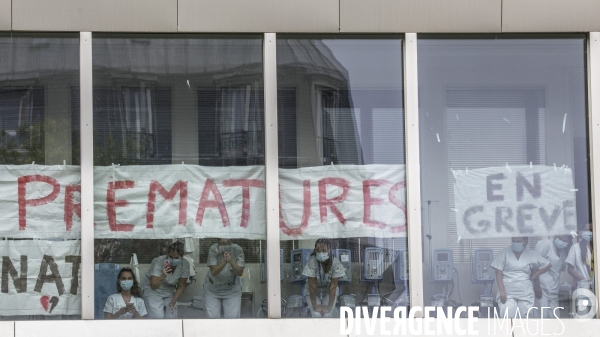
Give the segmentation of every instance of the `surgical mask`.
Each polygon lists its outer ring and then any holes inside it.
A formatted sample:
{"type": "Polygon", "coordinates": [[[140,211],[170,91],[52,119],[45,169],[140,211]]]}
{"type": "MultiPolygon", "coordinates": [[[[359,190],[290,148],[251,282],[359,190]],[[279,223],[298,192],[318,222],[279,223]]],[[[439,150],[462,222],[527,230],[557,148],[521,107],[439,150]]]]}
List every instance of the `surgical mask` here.
{"type": "Polygon", "coordinates": [[[120,282],[120,286],[122,290],[130,290],[133,286],[133,280],[121,280],[120,282]]]}
{"type": "Polygon", "coordinates": [[[519,253],[517,252],[522,252],[524,248],[524,243],[514,243],[514,241],[511,245],[513,251],[519,253]]]}
{"type": "Polygon", "coordinates": [[[587,241],[592,241],[593,233],[590,231],[583,231],[582,234],[582,238],[586,240],[587,241]]]}
{"type": "Polygon", "coordinates": [[[175,259],[169,258],[170,265],[173,267],[176,267],[181,261],[181,259],[175,259]]]}
{"type": "Polygon", "coordinates": [[[326,252],[319,252],[317,253],[316,254],[316,259],[320,262],[324,262],[328,260],[329,258],[329,254],[326,252]]]}
{"type": "Polygon", "coordinates": [[[224,245],[220,246],[221,253],[222,252],[226,252],[230,253],[232,248],[231,249],[231,245],[224,245]]]}
{"type": "Polygon", "coordinates": [[[568,245],[568,243],[561,240],[562,239],[556,238],[555,238],[554,242],[555,246],[559,249],[565,249],[568,245]]]}

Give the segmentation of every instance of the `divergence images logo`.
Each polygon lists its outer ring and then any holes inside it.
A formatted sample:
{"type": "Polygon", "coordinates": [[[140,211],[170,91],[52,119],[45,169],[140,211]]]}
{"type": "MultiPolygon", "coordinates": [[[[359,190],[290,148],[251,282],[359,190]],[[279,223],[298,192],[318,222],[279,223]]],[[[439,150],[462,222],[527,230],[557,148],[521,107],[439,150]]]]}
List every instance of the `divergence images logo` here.
{"type": "Polygon", "coordinates": [[[588,289],[581,288],[574,291],[572,297],[572,306],[574,313],[574,319],[581,322],[587,321],[593,318],[597,311],[597,299],[595,295],[588,289]]]}

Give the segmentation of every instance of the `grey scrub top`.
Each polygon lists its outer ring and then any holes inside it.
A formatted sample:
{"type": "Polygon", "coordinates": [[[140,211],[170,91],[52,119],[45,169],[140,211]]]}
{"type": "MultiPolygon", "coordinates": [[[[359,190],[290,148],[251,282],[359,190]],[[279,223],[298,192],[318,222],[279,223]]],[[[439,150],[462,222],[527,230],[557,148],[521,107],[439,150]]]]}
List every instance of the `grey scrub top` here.
{"type": "MultiPolygon", "coordinates": [[[[237,296],[241,296],[242,290],[241,291],[240,277],[236,275],[230,264],[226,264],[219,274],[214,277],[210,271],[207,272],[204,284],[204,289],[211,294],[220,298],[228,298],[237,296]]],[[[213,244],[209,249],[207,261],[208,266],[218,265],[222,262],[224,258],[221,252],[218,244],[213,244]]],[[[231,244],[231,257],[239,267],[245,267],[245,258],[243,250],[238,244],[231,244]]]]}
{"type": "MultiPolygon", "coordinates": [[[[338,259],[332,257],[333,261],[329,272],[325,273],[323,268],[316,259],[314,255],[309,258],[309,259],[302,273],[304,276],[316,278],[317,292],[317,296],[324,296],[329,294],[329,289],[332,278],[338,278],[345,275],[346,272],[344,267],[338,259]]],[[[305,294],[309,297],[309,282],[306,282],[305,287],[305,294]]]]}
{"type": "Polygon", "coordinates": [[[171,297],[175,292],[175,288],[180,278],[189,278],[190,274],[190,266],[188,260],[182,257],[179,265],[175,268],[174,272],[167,276],[159,288],[152,290],[150,280],[152,276],[160,277],[162,274],[165,261],[167,258],[167,254],[153,259],[150,268],[145,277],[142,283],[143,296],[150,296],[171,297]]]}

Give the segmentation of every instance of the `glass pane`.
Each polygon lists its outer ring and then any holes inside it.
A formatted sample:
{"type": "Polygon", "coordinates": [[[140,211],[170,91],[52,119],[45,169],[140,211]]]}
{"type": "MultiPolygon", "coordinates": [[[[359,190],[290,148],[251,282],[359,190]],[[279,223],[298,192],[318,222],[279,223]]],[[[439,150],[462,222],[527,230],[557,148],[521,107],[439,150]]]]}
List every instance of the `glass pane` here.
{"type": "Polygon", "coordinates": [[[98,35],[93,38],[95,205],[95,318],[247,318],[255,316],[257,298],[266,296],[266,287],[260,276],[262,252],[266,249],[265,230],[263,69],[261,36],[217,36],[98,35]]]}
{"type": "Polygon", "coordinates": [[[279,36],[277,43],[280,210],[283,315],[287,317],[339,317],[339,308],[390,306],[408,306],[408,278],[405,201],[404,119],[402,81],[402,40],[396,37],[357,39],[321,36],[311,37],[279,36]]]}
{"type": "MultiPolygon", "coordinates": [[[[560,38],[501,38],[496,36],[464,39],[420,39],[418,44],[419,66],[421,169],[422,184],[425,305],[440,307],[479,306],[479,317],[487,317],[497,310],[499,315],[515,316],[517,309],[523,318],[531,308],[551,307],[543,312],[545,317],[572,318],[571,296],[574,288],[590,288],[589,241],[581,238],[591,222],[586,114],[585,41],[583,34],[560,38]]],[[[533,308],[529,317],[540,317],[541,311],[533,308]]]]}
{"type": "Polygon", "coordinates": [[[0,249],[2,277],[0,296],[0,320],[35,320],[80,319],[81,313],[80,265],[81,260],[80,247],[81,228],[80,217],[80,172],[79,163],[79,144],[71,136],[79,133],[79,99],[73,93],[79,91],[79,40],[77,34],[50,34],[46,35],[18,34],[0,34],[0,165],[0,210],[0,249]]]}

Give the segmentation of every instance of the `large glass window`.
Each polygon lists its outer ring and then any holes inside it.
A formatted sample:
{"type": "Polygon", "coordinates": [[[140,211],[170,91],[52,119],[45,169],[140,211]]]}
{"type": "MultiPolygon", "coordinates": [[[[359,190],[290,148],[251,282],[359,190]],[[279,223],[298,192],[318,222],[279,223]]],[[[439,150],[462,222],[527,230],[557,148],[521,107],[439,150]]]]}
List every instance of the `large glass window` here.
{"type": "Polygon", "coordinates": [[[227,318],[254,317],[259,307],[258,299],[266,296],[266,284],[261,282],[261,260],[266,247],[265,230],[263,69],[261,36],[227,36],[93,35],[95,209],[95,318],[227,318]]]}
{"type": "Polygon", "coordinates": [[[528,317],[571,317],[576,309],[571,307],[571,297],[575,288],[592,290],[591,283],[590,208],[586,93],[585,37],[580,35],[534,37],[478,36],[457,36],[453,37],[421,36],[418,42],[420,132],[425,304],[440,307],[479,306],[483,318],[497,310],[499,315],[515,316],[518,308],[520,316],[525,317],[531,307],[550,307],[542,312],[533,308],[528,317]]]}
{"type": "Polygon", "coordinates": [[[325,36],[278,36],[277,45],[280,211],[283,314],[287,317],[339,317],[339,307],[408,306],[408,288],[405,195],[404,119],[402,81],[402,41],[397,35],[362,39],[325,36]]]}
{"type": "Polygon", "coordinates": [[[0,165],[0,253],[1,259],[0,320],[77,319],[81,314],[80,264],[80,178],[79,159],[79,144],[72,138],[72,134],[78,133],[79,103],[73,92],[79,90],[79,39],[77,34],[0,34],[0,165]]]}

